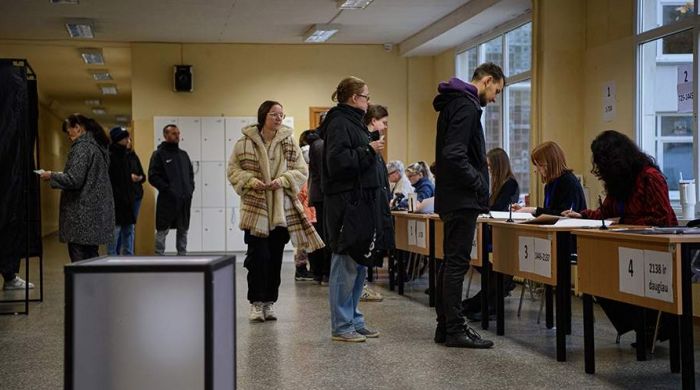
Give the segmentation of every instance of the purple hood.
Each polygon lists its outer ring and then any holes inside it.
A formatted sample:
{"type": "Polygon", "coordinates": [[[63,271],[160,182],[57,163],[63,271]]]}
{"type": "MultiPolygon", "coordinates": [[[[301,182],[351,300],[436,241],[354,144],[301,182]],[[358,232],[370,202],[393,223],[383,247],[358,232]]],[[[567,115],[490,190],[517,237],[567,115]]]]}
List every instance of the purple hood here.
{"type": "Polygon", "coordinates": [[[478,109],[481,109],[481,106],[477,88],[472,84],[466,82],[458,78],[454,77],[445,82],[441,82],[438,86],[439,95],[434,100],[433,104],[436,111],[441,111],[444,106],[451,99],[448,95],[460,94],[464,94],[473,102],[474,102],[478,109]]]}

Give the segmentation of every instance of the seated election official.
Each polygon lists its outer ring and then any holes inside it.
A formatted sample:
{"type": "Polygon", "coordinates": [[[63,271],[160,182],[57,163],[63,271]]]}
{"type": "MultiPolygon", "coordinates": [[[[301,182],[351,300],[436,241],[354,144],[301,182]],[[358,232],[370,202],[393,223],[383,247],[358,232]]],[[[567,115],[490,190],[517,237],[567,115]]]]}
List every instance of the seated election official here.
{"type": "MultiPolygon", "coordinates": [[[[500,148],[494,148],[487,153],[487,161],[490,180],[490,186],[489,207],[490,211],[508,211],[509,206],[517,202],[519,197],[519,186],[513,174],[509,158],[504,149],[500,148]]],[[[463,301],[462,303],[464,316],[473,321],[481,321],[481,290],[476,295],[463,301]]],[[[488,292],[489,311],[489,315],[495,315],[496,289],[496,274],[491,272],[488,292]]],[[[515,286],[510,275],[505,275],[504,282],[504,287],[507,295],[515,286]]],[[[475,267],[473,267],[481,273],[481,267],[475,267]]],[[[488,229],[484,229],[485,234],[488,234],[488,229]]],[[[489,236],[488,241],[492,242],[489,236]]]]}
{"type": "MultiPolygon", "coordinates": [[[[591,172],[602,181],[607,195],[601,206],[595,210],[585,209],[579,213],[566,211],[561,214],[568,217],[593,219],[620,218],[620,224],[654,226],[676,226],[678,222],[670,203],[668,186],[665,178],[652,158],[641,151],[633,141],[623,134],[609,129],[597,136],[591,145],[593,167],[591,172]]],[[[596,299],[620,335],[635,329],[641,307],[597,297],[596,299]]],[[[652,341],[658,311],[648,310],[645,327],[647,340],[652,341]]],[[[662,341],[669,338],[671,329],[671,316],[662,314],[658,338],[662,341]]],[[[651,347],[652,342],[648,342],[646,346],[651,347]]]]}
{"type": "Polygon", "coordinates": [[[516,204],[512,206],[513,210],[532,214],[538,216],[542,214],[559,215],[565,211],[580,211],[587,208],[585,198],[581,184],[571,170],[567,166],[564,153],[558,144],[548,141],[536,147],[531,154],[531,160],[544,185],[545,196],[543,207],[522,207],[516,204]]]}

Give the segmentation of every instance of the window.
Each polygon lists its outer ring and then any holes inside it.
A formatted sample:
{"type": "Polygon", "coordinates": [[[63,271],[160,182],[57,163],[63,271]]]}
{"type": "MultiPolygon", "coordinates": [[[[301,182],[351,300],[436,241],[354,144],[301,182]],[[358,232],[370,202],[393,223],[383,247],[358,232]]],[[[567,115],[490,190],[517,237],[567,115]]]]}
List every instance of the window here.
{"type": "Polygon", "coordinates": [[[482,39],[477,39],[473,45],[466,46],[466,50],[458,53],[455,59],[456,63],[457,77],[469,82],[475,68],[480,64],[486,62],[493,62],[502,67],[507,79],[508,85],[495,102],[486,106],[482,116],[487,151],[500,146],[509,154],[513,171],[519,184],[521,193],[525,194],[529,192],[530,170],[530,130],[531,88],[532,22],[527,22],[512,28],[504,28],[482,39]]]}
{"type": "Polygon", "coordinates": [[[642,15],[638,38],[639,61],[638,68],[639,87],[638,92],[638,143],[643,150],[655,158],[668,183],[670,200],[675,204],[679,201],[678,182],[682,179],[691,179],[697,176],[693,163],[694,157],[697,153],[693,141],[694,128],[693,117],[694,105],[682,105],[679,95],[684,87],[687,94],[693,93],[693,37],[698,31],[692,24],[686,26],[689,20],[697,19],[692,2],[663,0],[640,0],[640,9],[642,15]]]}

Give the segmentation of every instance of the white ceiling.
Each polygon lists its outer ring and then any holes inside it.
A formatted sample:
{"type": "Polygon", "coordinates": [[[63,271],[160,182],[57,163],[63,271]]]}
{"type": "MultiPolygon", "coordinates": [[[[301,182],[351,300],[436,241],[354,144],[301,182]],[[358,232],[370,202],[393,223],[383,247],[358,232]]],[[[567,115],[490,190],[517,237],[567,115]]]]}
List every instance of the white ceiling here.
{"type": "MultiPolygon", "coordinates": [[[[0,57],[28,58],[38,75],[43,96],[61,112],[90,112],[81,102],[85,99],[100,97],[95,82],[86,70],[97,67],[84,65],[77,54],[77,47],[100,47],[125,59],[130,59],[128,47],[130,42],[268,43],[303,44],[303,34],[314,24],[332,23],[341,25],[340,31],[329,40],[328,44],[399,44],[403,55],[433,55],[489,30],[530,9],[531,0],[376,0],[363,10],[337,10],[335,0],[80,0],[79,5],[51,4],[50,0],[0,0],[0,57]],[[95,26],[95,40],[70,40],[64,25],[67,20],[89,18],[95,26]]],[[[130,61],[109,62],[108,52],[106,67],[113,74],[120,92],[120,97],[103,100],[109,115],[101,120],[110,126],[116,114],[130,114],[130,89],[130,61]]]]}

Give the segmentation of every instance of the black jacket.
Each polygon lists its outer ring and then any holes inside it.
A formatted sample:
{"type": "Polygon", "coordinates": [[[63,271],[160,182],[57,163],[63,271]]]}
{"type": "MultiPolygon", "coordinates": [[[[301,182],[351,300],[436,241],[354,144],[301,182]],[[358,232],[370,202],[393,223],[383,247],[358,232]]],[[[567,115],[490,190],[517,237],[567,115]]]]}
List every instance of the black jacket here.
{"type": "Polygon", "coordinates": [[[156,230],[163,230],[174,228],[188,229],[189,225],[191,201],[194,190],[194,173],[192,164],[187,153],[179,148],[178,144],[162,142],[153,153],[150,160],[148,176],[149,182],[159,191],[157,200],[156,213],[156,230]]]}
{"type": "Polygon", "coordinates": [[[372,207],[375,220],[378,250],[388,249],[389,239],[384,237],[388,233],[385,229],[386,214],[388,210],[388,199],[380,184],[379,161],[375,152],[369,145],[370,134],[362,122],[364,111],[344,104],[339,104],[329,111],[320,129],[320,133],[324,142],[322,176],[324,195],[324,211],[326,243],[335,254],[338,249],[338,241],[347,204],[362,196],[367,202],[368,207],[372,207]],[[362,186],[362,193],[358,192],[360,182],[362,186]]]}
{"type": "Polygon", "coordinates": [[[434,98],[433,105],[435,110],[439,112],[437,124],[436,151],[436,174],[435,211],[440,214],[462,209],[488,211],[488,173],[486,157],[484,136],[480,120],[482,112],[478,99],[464,91],[450,91],[441,93],[434,98]]]}
{"type": "Polygon", "coordinates": [[[113,193],[114,201],[115,225],[122,226],[134,224],[136,220],[133,209],[136,196],[131,178],[131,172],[129,160],[126,147],[119,144],[109,144],[110,159],[109,174],[113,193]]]}
{"type": "Polygon", "coordinates": [[[518,202],[519,194],[519,186],[517,182],[514,178],[510,178],[504,182],[499,191],[493,203],[490,207],[490,211],[508,211],[510,205],[518,202]]]}
{"type": "Polygon", "coordinates": [[[136,199],[141,199],[143,196],[143,184],[146,180],[146,175],[143,169],[142,165],[138,156],[133,150],[129,150],[127,154],[129,161],[131,173],[143,177],[140,181],[136,182],[132,182],[134,188],[136,199]]]}
{"type": "Polygon", "coordinates": [[[308,181],[309,203],[312,204],[318,204],[323,202],[322,175],[324,141],[315,133],[310,143],[309,154],[309,176],[308,181]]]}
{"type": "Polygon", "coordinates": [[[563,211],[571,209],[578,212],[587,208],[584,193],[580,183],[574,174],[570,171],[565,171],[561,176],[553,180],[545,185],[545,198],[544,207],[537,207],[535,216],[542,214],[560,215],[563,211]]]}

